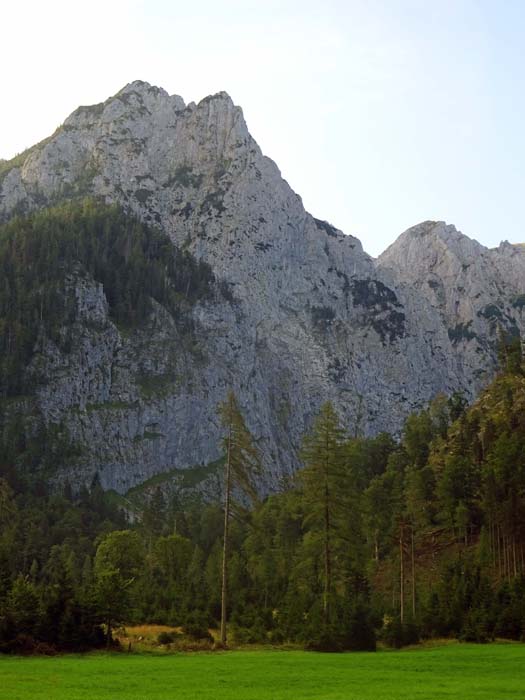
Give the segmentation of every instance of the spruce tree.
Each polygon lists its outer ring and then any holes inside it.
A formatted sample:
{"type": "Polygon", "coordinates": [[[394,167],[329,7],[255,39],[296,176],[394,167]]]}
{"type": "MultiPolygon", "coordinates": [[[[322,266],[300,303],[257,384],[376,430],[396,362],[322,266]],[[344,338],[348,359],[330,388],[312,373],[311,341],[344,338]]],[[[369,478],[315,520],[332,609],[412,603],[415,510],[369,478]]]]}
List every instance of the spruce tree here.
{"type": "Polygon", "coordinates": [[[226,623],[227,619],[227,590],[229,547],[229,524],[232,511],[234,496],[238,494],[255,500],[256,496],[255,479],[260,470],[260,457],[259,452],[249,431],[246,426],[234,393],[230,391],[226,399],[219,407],[219,413],[222,424],[225,430],[225,435],[222,441],[226,456],[224,474],[224,518],[222,568],[221,608],[221,623],[220,638],[221,644],[226,645],[227,641],[226,623]]]}
{"type": "Polygon", "coordinates": [[[304,523],[306,527],[310,527],[322,534],[322,546],[324,567],[322,608],[325,625],[330,622],[330,601],[333,591],[333,573],[334,549],[337,545],[338,533],[345,529],[345,523],[348,513],[346,498],[348,491],[347,475],[342,447],[344,434],[332,404],[328,401],[322,407],[310,434],[305,437],[301,454],[305,466],[300,473],[306,512],[304,523]]]}

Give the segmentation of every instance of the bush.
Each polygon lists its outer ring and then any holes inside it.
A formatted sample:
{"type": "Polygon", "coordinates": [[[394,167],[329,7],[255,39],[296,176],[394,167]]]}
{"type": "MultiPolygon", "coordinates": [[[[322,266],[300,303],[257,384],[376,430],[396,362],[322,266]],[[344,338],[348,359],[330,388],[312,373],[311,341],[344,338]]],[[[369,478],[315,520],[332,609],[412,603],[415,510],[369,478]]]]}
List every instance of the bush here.
{"type": "Polygon", "coordinates": [[[260,626],[256,625],[252,627],[244,627],[234,624],[232,624],[230,628],[230,632],[234,642],[237,644],[251,644],[267,642],[268,639],[264,629],[260,626]]]}
{"type": "Polygon", "coordinates": [[[322,609],[317,605],[312,606],[309,612],[307,624],[302,627],[299,640],[303,642],[307,650],[330,652],[355,651],[376,651],[376,636],[369,602],[366,595],[349,591],[345,597],[333,597],[331,611],[332,622],[325,622],[322,609]]]}
{"type": "Polygon", "coordinates": [[[489,642],[489,634],[487,620],[483,610],[471,610],[468,614],[459,636],[459,640],[467,642],[484,643],[489,642]]]}
{"type": "Polygon", "coordinates": [[[192,639],[197,640],[213,641],[213,638],[210,633],[208,627],[208,620],[203,614],[193,613],[186,621],[183,627],[183,633],[192,639]]]}
{"type": "Polygon", "coordinates": [[[354,651],[376,651],[376,637],[374,627],[371,618],[369,607],[363,603],[357,602],[351,607],[344,620],[344,629],[342,645],[345,650],[354,651]]]}
{"type": "Polygon", "coordinates": [[[417,643],[420,639],[420,631],[418,626],[414,621],[402,622],[399,617],[395,617],[386,621],[382,630],[381,637],[385,643],[394,648],[399,648],[417,643]]]}
{"type": "Polygon", "coordinates": [[[320,628],[317,632],[311,632],[308,640],[305,645],[305,650],[310,651],[325,652],[330,653],[343,651],[343,644],[341,636],[333,626],[325,625],[320,628]]]}
{"type": "Polygon", "coordinates": [[[163,645],[170,644],[175,641],[175,634],[168,632],[164,631],[158,634],[157,640],[158,644],[163,645]]]}
{"type": "Polygon", "coordinates": [[[521,610],[517,606],[507,605],[500,613],[496,622],[494,633],[498,637],[509,639],[517,640],[521,639],[523,622],[521,610]]]}
{"type": "Polygon", "coordinates": [[[51,656],[56,655],[57,651],[54,646],[34,639],[31,635],[25,634],[18,634],[15,638],[0,646],[0,652],[21,655],[44,655],[51,656]]]}
{"type": "Polygon", "coordinates": [[[268,634],[268,639],[269,643],[277,645],[283,644],[286,641],[284,633],[281,630],[277,629],[275,630],[271,630],[268,634]]]}
{"type": "Polygon", "coordinates": [[[211,635],[209,639],[189,640],[184,641],[180,641],[176,643],[176,649],[179,651],[187,651],[192,652],[205,651],[209,651],[216,647],[215,646],[211,637],[211,635]]]}
{"type": "Polygon", "coordinates": [[[44,642],[38,642],[36,645],[33,653],[36,655],[54,656],[58,653],[56,648],[52,645],[44,642]]]}

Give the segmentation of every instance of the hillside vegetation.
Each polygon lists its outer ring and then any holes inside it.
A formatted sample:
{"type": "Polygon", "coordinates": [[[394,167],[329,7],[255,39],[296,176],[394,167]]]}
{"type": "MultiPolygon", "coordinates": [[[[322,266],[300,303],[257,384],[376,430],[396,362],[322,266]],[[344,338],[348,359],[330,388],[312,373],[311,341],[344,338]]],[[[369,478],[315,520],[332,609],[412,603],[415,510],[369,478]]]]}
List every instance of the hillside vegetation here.
{"type": "Polygon", "coordinates": [[[0,419],[0,648],[5,651],[72,650],[112,643],[112,631],[122,622],[167,624],[181,629],[186,642],[211,647],[210,629],[222,620],[221,643],[292,643],[319,650],[375,649],[377,637],[396,647],[438,635],[482,642],[497,637],[523,639],[525,620],[525,380],[520,339],[500,337],[501,373],[470,408],[460,395],[437,397],[428,408],[408,417],[400,438],[384,433],[372,438],[357,437],[355,426],[343,425],[332,404],[325,404],[302,444],[302,468],[278,492],[258,502],[254,485],[262,461],[232,393],[218,411],[217,422],[223,426],[225,503],[208,503],[151,487],[138,512],[129,510],[127,499],[104,493],[96,476],[90,486],[48,480],[58,466],[75,462],[77,447],[56,425],[32,434],[30,422],[21,430],[24,394],[35,393],[34,378],[27,369],[43,336],[51,339],[66,357],[77,286],[69,281],[86,276],[102,286],[111,320],[121,328],[140,328],[156,303],[164,306],[176,322],[185,323],[192,304],[209,298],[219,289],[209,267],[173,246],[168,238],[118,208],[87,199],[14,220],[0,227],[0,419]]]}
{"type": "MultiPolygon", "coordinates": [[[[385,433],[371,439],[349,437],[330,404],[326,404],[303,444],[303,468],[286,488],[249,508],[234,502],[229,530],[228,612],[230,644],[296,642],[314,650],[374,649],[377,637],[396,647],[425,637],[450,636],[480,642],[499,637],[520,640],[524,635],[525,381],[520,343],[501,344],[502,372],[470,409],[459,396],[437,398],[429,408],[407,418],[400,441],[385,433]]],[[[211,641],[207,628],[217,626],[221,615],[221,576],[224,515],[222,505],[166,499],[160,489],[154,491],[139,517],[132,524],[97,483],[76,493],[67,483],[59,493],[26,471],[21,473],[4,461],[0,493],[0,642],[5,650],[80,648],[111,642],[111,629],[123,621],[179,625],[190,639],[211,641]]]]}
{"type": "Polygon", "coordinates": [[[74,277],[87,276],[102,285],[112,321],[123,327],[137,327],[146,320],[154,301],[164,306],[177,318],[190,303],[211,296],[215,279],[208,265],[197,261],[188,253],[176,248],[165,234],[145,225],[115,205],[110,206],[88,199],[80,202],[72,202],[38,212],[29,217],[17,217],[0,227],[0,397],[10,397],[30,391],[30,380],[24,370],[43,334],[49,337],[62,349],[67,351],[76,304],[74,277]]]}

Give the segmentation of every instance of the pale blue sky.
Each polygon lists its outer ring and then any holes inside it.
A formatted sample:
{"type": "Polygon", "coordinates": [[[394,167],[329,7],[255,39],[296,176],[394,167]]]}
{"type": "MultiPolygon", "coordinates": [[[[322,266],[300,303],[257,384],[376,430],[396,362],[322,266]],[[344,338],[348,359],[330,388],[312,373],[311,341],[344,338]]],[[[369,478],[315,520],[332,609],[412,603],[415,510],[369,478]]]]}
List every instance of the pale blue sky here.
{"type": "Polygon", "coordinates": [[[525,0],[386,0],[262,1],[238,0],[185,2],[156,0],[20,1],[3,6],[0,39],[3,99],[0,114],[0,157],[10,157],[53,131],[76,106],[101,101],[134,79],[146,80],[192,101],[225,89],[243,109],[250,130],[266,154],[272,157],[311,213],[360,238],[367,252],[378,254],[406,228],[424,219],[443,219],[490,247],[505,239],[518,243],[525,240],[521,211],[525,190],[525,0]]]}

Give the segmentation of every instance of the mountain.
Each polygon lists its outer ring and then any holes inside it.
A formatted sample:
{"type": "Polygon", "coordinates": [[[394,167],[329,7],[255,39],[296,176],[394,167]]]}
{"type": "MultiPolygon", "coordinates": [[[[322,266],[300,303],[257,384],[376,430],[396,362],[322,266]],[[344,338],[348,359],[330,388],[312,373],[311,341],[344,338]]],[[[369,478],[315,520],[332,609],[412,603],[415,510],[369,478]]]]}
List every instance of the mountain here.
{"type": "Polygon", "coordinates": [[[72,312],[64,323],[72,340],[65,349],[47,334],[40,334],[25,375],[36,378],[24,395],[4,398],[3,428],[21,415],[25,437],[56,432],[76,447],[76,455],[55,465],[55,477],[86,483],[97,472],[103,486],[122,492],[161,473],[179,477],[183,470],[213,464],[220,456],[217,405],[232,386],[264,456],[265,470],[260,489],[270,490],[297,467],[300,440],[323,401],[332,400],[349,431],[369,434],[399,429],[405,416],[440,392],[461,391],[471,400],[494,373],[498,335],[522,333],[525,298],[525,249],[505,243],[491,251],[441,222],[425,222],[407,231],[376,260],[365,253],[357,239],[308,214],[273,162],[265,157],[249,133],[241,111],[224,92],[193,103],[137,80],[103,103],[77,109],[52,136],[10,161],[0,163],[0,220],[4,222],[86,196],[120,206],[130,215],[168,235],[177,248],[199,263],[209,265],[214,281],[210,292],[177,311],[154,299],[145,321],[124,329],[114,321],[103,282],[88,271],[68,268],[67,286],[72,312]]]}

